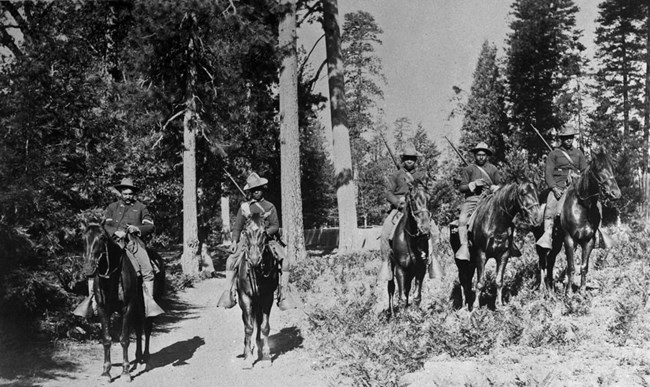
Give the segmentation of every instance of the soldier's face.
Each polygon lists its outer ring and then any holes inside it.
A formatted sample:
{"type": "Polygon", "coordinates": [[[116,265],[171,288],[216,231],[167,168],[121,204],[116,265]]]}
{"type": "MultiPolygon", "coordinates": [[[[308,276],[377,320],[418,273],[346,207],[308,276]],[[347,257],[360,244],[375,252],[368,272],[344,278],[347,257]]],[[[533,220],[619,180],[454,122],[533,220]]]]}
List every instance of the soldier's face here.
{"type": "Polygon", "coordinates": [[[406,170],[410,171],[414,169],[416,164],[416,161],[417,159],[413,157],[404,157],[403,160],[403,164],[406,170]]]}
{"type": "Polygon", "coordinates": [[[562,147],[563,147],[567,149],[571,149],[573,145],[574,136],[569,136],[567,137],[562,137],[560,138],[562,147]]]}
{"type": "Polygon", "coordinates": [[[488,157],[486,153],[482,151],[478,151],[475,155],[475,160],[477,165],[482,166],[486,163],[488,157]]]}
{"type": "Polygon", "coordinates": [[[254,200],[258,201],[262,199],[263,195],[263,191],[260,186],[260,188],[254,188],[252,191],[252,196],[254,200]]]}
{"type": "Polygon", "coordinates": [[[135,195],[133,191],[130,189],[125,189],[121,191],[121,197],[123,201],[127,204],[131,204],[133,203],[135,199],[135,195]]]}

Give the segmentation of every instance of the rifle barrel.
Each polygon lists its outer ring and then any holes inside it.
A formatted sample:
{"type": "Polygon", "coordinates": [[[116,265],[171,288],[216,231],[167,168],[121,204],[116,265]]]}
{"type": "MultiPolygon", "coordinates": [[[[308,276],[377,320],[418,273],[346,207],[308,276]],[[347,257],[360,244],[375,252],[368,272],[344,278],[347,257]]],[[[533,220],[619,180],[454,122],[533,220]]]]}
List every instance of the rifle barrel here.
{"type": "Polygon", "coordinates": [[[448,136],[444,136],[444,137],[448,142],[454,151],[459,157],[466,166],[470,165],[469,164],[462,155],[453,144],[447,137],[448,136]]]}

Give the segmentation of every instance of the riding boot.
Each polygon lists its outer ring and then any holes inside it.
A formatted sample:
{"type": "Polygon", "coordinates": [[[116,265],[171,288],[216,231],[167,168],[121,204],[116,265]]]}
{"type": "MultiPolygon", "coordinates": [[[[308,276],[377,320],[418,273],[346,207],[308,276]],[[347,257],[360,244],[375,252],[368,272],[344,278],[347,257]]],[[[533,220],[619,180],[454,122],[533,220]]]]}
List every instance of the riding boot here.
{"type": "Polygon", "coordinates": [[[553,218],[544,218],[544,233],[539,239],[536,243],[539,247],[550,250],[552,247],[552,235],[554,222],[553,218]]]}
{"type": "Polygon", "coordinates": [[[143,281],[143,289],[145,312],[145,317],[154,317],[166,313],[155,301],[153,297],[154,291],[154,284],[153,279],[149,281],[143,281]]]}
{"type": "Polygon", "coordinates": [[[468,246],[468,231],[467,226],[458,226],[458,233],[461,244],[460,248],[458,250],[455,255],[455,258],[459,260],[470,261],[470,256],[468,246]]]}
{"type": "Polygon", "coordinates": [[[88,292],[89,296],[80,303],[75,309],[72,313],[80,317],[86,318],[90,318],[97,314],[97,306],[96,301],[94,295],[94,278],[88,278],[88,292]]]}
{"type": "Polygon", "coordinates": [[[291,292],[288,283],[288,279],[289,273],[280,274],[280,279],[278,284],[277,295],[277,304],[280,310],[283,311],[297,308],[297,305],[291,292]]]}
{"type": "Polygon", "coordinates": [[[226,270],[226,286],[219,299],[216,307],[222,307],[228,309],[234,307],[237,303],[236,297],[235,276],[235,270],[226,270]]]}

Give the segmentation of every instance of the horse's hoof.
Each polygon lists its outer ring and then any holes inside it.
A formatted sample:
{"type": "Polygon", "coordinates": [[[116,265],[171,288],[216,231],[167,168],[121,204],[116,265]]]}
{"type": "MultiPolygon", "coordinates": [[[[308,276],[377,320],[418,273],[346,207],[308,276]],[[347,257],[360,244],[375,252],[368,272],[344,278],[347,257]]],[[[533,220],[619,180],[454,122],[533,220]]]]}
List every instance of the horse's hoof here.
{"type": "Polygon", "coordinates": [[[131,377],[130,373],[122,373],[121,378],[124,382],[130,383],[132,380],[132,375],[131,377]]]}
{"type": "Polygon", "coordinates": [[[253,368],[254,360],[251,355],[250,357],[244,358],[242,365],[242,369],[246,369],[249,370],[253,368]]]}
{"type": "Polygon", "coordinates": [[[101,375],[101,376],[109,379],[109,381],[111,380],[111,376],[109,372],[103,372],[101,375]]]}
{"type": "Polygon", "coordinates": [[[268,368],[272,366],[272,361],[269,356],[269,358],[264,358],[259,360],[257,364],[258,367],[264,369],[268,368]]]}

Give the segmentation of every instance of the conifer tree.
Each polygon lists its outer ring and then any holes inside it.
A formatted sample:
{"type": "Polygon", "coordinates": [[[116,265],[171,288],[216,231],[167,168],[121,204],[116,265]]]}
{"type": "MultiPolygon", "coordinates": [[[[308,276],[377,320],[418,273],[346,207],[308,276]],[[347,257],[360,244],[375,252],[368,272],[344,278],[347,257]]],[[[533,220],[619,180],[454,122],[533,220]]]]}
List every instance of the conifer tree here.
{"type": "Polygon", "coordinates": [[[506,153],[506,143],[504,139],[508,134],[508,129],[505,102],[505,89],[501,79],[497,61],[497,51],[496,46],[485,41],[482,46],[474,74],[470,93],[467,103],[463,106],[464,114],[463,123],[461,129],[461,149],[466,150],[472,149],[478,142],[484,141],[493,149],[496,161],[503,161],[506,153]]]}
{"type": "Polygon", "coordinates": [[[509,85],[509,101],[511,105],[511,117],[516,135],[515,141],[521,146],[529,150],[530,157],[535,160],[548,151],[543,143],[533,131],[531,124],[535,126],[543,133],[560,126],[568,119],[556,103],[568,82],[579,73],[582,61],[581,56],[584,46],[578,41],[582,33],[576,27],[575,13],[579,10],[572,0],[516,0],[512,6],[513,20],[510,25],[511,31],[508,36],[506,77],[509,85]]]}

